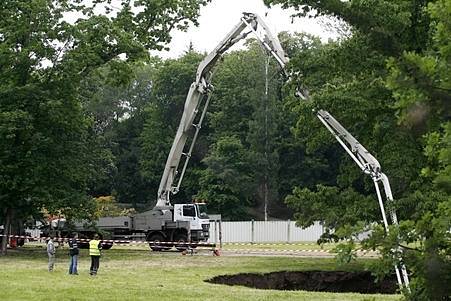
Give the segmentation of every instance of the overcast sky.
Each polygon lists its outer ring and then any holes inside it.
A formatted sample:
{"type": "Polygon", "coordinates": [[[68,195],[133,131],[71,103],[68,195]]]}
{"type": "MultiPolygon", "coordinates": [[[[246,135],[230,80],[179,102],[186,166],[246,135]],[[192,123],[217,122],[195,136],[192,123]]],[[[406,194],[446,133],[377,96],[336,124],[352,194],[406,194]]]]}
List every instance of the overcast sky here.
{"type": "Polygon", "coordinates": [[[282,10],[280,6],[268,8],[264,5],[263,0],[214,0],[206,6],[200,9],[199,27],[191,26],[187,32],[173,31],[172,37],[172,41],[168,46],[171,51],[151,52],[165,58],[171,57],[174,58],[180,56],[187,49],[191,41],[195,50],[203,52],[211,52],[216,46],[239,21],[243,12],[255,13],[261,16],[274,34],[282,31],[301,32],[305,32],[319,36],[324,40],[337,37],[337,33],[331,32],[327,28],[320,20],[305,18],[290,18],[295,10],[282,10]]]}

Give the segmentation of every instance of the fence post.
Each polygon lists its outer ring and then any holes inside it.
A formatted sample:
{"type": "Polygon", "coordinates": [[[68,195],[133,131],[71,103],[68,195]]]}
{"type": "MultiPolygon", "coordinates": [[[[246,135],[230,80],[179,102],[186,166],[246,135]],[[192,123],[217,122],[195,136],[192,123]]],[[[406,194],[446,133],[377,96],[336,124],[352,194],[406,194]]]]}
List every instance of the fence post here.
{"type": "Polygon", "coordinates": [[[214,220],[214,241],[216,245],[218,242],[218,238],[217,240],[218,233],[217,222],[218,221],[214,220]]]}
{"type": "Polygon", "coordinates": [[[219,234],[220,248],[222,249],[223,246],[222,241],[222,220],[219,220],[219,234]]]}
{"type": "Polygon", "coordinates": [[[255,239],[255,227],[254,229],[255,225],[254,220],[253,218],[251,221],[251,244],[253,244],[255,239]]]}
{"type": "Polygon", "coordinates": [[[287,228],[287,243],[290,243],[290,227],[291,221],[292,220],[288,219],[287,228]]]}

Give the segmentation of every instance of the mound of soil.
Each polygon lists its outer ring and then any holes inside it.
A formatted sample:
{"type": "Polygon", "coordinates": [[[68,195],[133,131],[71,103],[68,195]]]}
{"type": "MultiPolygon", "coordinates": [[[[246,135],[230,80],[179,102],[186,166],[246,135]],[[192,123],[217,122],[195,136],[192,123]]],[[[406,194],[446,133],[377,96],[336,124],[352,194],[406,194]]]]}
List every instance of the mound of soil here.
{"type": "Polygon", "coordinates": [[[396,293],[397,287],[396,277],[389,277],[380,282],[376,283],[374,278],[370,272],[321,271],[299,271],[297,272],[283,271],[263,274],[242,273],[242,274],[217,276],[205,281],[210,283],[232,285],[238,285],[261,289],[292,290],[299,290],[329,292],[352,292],[366,294],[373,294],[377,293],[386,294],[392,294],[396,293]]]}

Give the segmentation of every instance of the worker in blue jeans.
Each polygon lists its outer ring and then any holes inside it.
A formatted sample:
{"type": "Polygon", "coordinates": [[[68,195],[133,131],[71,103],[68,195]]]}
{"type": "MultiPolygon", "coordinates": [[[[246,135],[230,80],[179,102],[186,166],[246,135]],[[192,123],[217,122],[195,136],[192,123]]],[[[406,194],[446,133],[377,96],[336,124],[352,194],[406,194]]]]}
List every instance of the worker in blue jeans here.
{"type": "Polygon", "coordinates": [[[74,233],[72,237],[73,238],[68,241],[69,247],[70,262],[69,269],[69,274],[74,275],[78,275],[77,267],[78,261],[79,250],[77,241],[78,235],[77,233],[74,233]]]}

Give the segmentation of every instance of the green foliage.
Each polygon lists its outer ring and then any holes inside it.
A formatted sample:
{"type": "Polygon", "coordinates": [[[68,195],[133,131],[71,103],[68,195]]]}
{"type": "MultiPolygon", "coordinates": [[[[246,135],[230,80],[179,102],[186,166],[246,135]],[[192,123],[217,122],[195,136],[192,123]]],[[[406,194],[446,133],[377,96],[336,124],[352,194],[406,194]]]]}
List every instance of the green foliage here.
{"type": "Polygon", "coordinates": [[[238,138],[226,136],[218,140],[214,145],[211,152],[203,161],[209,167],[200,173],[200,190],[196,198],[206,202],[210,212],[220,213],[224,219],[241,220],[246,217],[246,207],[250,205],[250,200],[255,184],[253,181],[249,156],[238,138]]]}
{"type": "Polygon", "coordinates": [[[379,209],[376,201],[370,196],[366,197],[361,195],[351,188],[347,188],[342,190],[336,187],[317,185],[316,189],[312,190],[298,187],[294,188],[292,195],[287,196],[286,202],[295,212],[295,216],[298,225],[304,228],[311,226],[314,222],[319,220],[323,222],[326,227],[333,229],[338,229],[347,225],[352,225],[362,221],[369,223],[373,221],[374,216],[378,214],[379,209]]]}
{"type": "Polygon", "coordinates": [[[390,55],[398,54],[405,49],[419,49],[423,47],[427,44],[427,36],[429,21],[429,15],[424,11],[429,1],[425,0],[420,1],[398,0],[392,1],[386,0],[382,1],[378,0],[357,0],[345,1],[329,0],[325,1],[309,0],[264,0],[265,4],[270,5],[281,4],[283,8],[293,7],[297,10],[295,16],[307,16],[311,17],[320,16],[326,16],[340,19],[350,26],[353,31],[358,31],[364,34],[371,42],[374,47],[374,49],[390,55]]]}
{"type": "Polygon", "coordinates": [[[371,268],[379,277],[389,272],[401,255],[412,276],[412,293],[405,296],[413,300],[440,300],[449,296],[448,281],[450,272],[449,250],[450,246],[449,233],[450,176],[449,161],[450,73],[449,46],[451,5],[449,1],[359,1],[266,0],[266,4],[280,4],[297,9],[297,15],[323,15],[340,19],[349,25],[351,35],[336,42],[316,46],[309,52],[302,52],[291,60],[291,68],[301,76],[296,80],[310,88],[311,102],[299,103],[292,99],[288,100],[299,117],[295,130],[296,135],[305,143],[308,151],[324,158],[337,178],[331,186],[306,187],[300,184],[285,201],[294,209],[298,225],[307,226],[317,219],[335,228],[335,232],[329,232],[323,240],[343,240],[351,243],[340,247],[342,260],[352,259],[352,246],[357,229],[372,229],[372,235],[363,241],[364,248],[378,249],[382,256],[371,268]],[[311,109],[327,109],[380,161],[384,172],[389,177],[396,200],[388,209],[396,209],[401,220],[399,227],[392,227],[388,233],[380,226],[380,216],[371,181],[363,176],[344,153],[331,145],[332,139],[315,119],[311,109]]]}
{"type": "MultiPolygon", "coordinates": [[[[95,155],[100,138],[93,136],[92,120],[83,109],[82,102],[83,96],[93,97],[84,93],[83,88],[90,85],[86,83],[99,68],[104,67],[103,71],[113,84],[126,84],[130,79],[131,65],[127,64],[149,57],[147,50],[160,48],[170,40],[170,30],[176,27],[182,29],[197,18],[200,6],[209,1],[134,1],[133,5],[139,9],[138,13],[132,13],[129,1],[122,1],[112,10],[111,1],[85,1],[16,0],[0,2],[0,73],[2,80],[0,84],[0,154],[0,212],[9,216],[14,212],[16,218],[39,214],[41,208],[45,208],[50,212],[60,212],[80,218],[87,216],[93,209],[92,203],[87,195],[87,183],[98,177],[96,168],[100,163],[111,162],[111,154],[107,151],[99,155],[95,155]],[[65,18],[71,15],[79,18],[69,24],[65,18]],[[104,5],[109,8],[99,12],[104,5]]],[[[4,239],[3,250],[7,247],[4,239]]]]}
{"type": "Polygon", "coordinates": [[[387,85],[394,92],[393,94],[397,101],[397,107],[400,111],[401,121],[412,127],[417,127],[437,128],[443,119],[449,118],[450,114],[449,102],[450,104],[451,74],[449,68],[451,56],[449,37],[451,30],[451,25],[448,23],[451,16],[451,7],[448,1],[434,1],[428,5],[427,11],[431,17],[431,22],[428,47],[420,50],[403,52],[401,56],[389,59],[388,68],[390,73],[387,79],[387,85]]]}
{"type": "MultiPolygon", "coordinates": [[[[451,264],[449,260],[450,248],[449,230],[451,225],[449,219],[449,209],[451,205],[450,186],[451,179],[450,166],[450,134],[449,119],[450,113],[449,106],[451,81],[450,80],[450,62],[449,39],[444,36],[451,34],[451,28],[449,21],[451,14],[451,7],[449,1],[438,0],[428,4],[427,11],[431,18],[428,47],[415,51],[406,51],[399,57],[391,58],[388,65],[390,73],[387,79],[387,86],[393,90],[393,94],[397,101],[396,105],[400,113],[400,121],[420,134],[424,133],[423,148],[426,159],[421,172],[424,185],[410,196],[410,205],[415,208],[415,213],[408,223],[410,230],[414,229],[414,240],[420,242],[419,246],[409,254],[408,262],[414,274],[413,288],[411,298],[417,300],[438,300],[450,294],[446,287],[450,280],[451,264]]],[[[405,236],[408,229],[400,227],[401,236],[405,236]]]]}
{"type": "Polygon", "coordinates": [[[91,195],[98,196],[114,194],[121,203],[142,204],[150,200],[148,184],[142,176],[139,169],[139,162],[141,158],[140,140],[139,138],[144,127],[145,113],[144,107],[151,102],[151,95],[155,74],[161,60],[152,57],[149,61],[133,64],[133,72],[129,73],[130,80],[127,84],[117,85],[111,82],[111,78],[108,76],[110,67],[102,68],[93,73],[87,81],[83,83],[82,97],[85,112],[93,121],[91,145],[95,159],[92,164],[96,167],[96,173],[89,183],[89,191],[91,195]]]}
{"type": "Polygon", "coordinates": [[[357,256],[357,253],[355,249],[356,245],[352,242],[348,242],[350,243],[343,244],[339,244],[332,250],[338,254],[336,256],[338,265],[342,266],[356,260],[357,256]]]}
{"type": "Polygon", "coordinates": [[[83,192],[89,171],[87,164],[87,149],[83,142],[86,138],[86,132],[88,124],[83,118],[81,109],[74,98],[57,89],[50,89],[37,84],[30,87],[21,87],[4,90],[0,94],[2,110],[0,122],[1,144],[0,170],[2,175],[0,183],[2,199],[1,206],[5,208],[15,208],[22,210],[21,214],[26,215],[45,205],[50,211],[68,207],[81,207],[84,201],[83,192]]]}
{"type": "Polygon", "coordinates": [[[433,183],[440,189],[450,194],[451,192],[451,122],[446,122],[443,127],[443,131],[437,131],[431,132],[426,135],[426,144],[424,152],[428,160],[428,166],[422,169],[422,175],[426,177],[432,178],[433,183]]]}
{"type": "MultiPolygon", "coordinates": [[[[247,151],[248,164],[252,166],[252,177],[255,182],[251,205],[247,209],[255,219],[264,219],[265,204],[269,216],[279,217],[289,217],[290,213],[281,201],[286,194],[291,190],[292,184],[301,177],[309,178],[304,174],[299,172],[303,163],[302,152],[302,147],[295,141],[290,129],[296,118],[292,110],[281,101],[280,88],[282,83],[278,66],[262,49],[256,41],[250,40],[247,44],[247,50],[238,51],[225,55],[223,63],[218,67],[213,80],[215,90],[213,95],[211,109],[207,119],[207,127],[212,131],[208,135],[208,142],[213,143],[222,137],[229,136],[238,137],[247,151]],[[265,93],[267,84],[268,95],[265,93]]],[[[284,32],[281,37],[285,44],[296,45],[304,43],[303,35],[292,37],[284,32]]],[[[310,45],[307,38],[305,45],[310,45]]],[[[246,200],[246,195],[240,198],[246,200]]]]}
{"type": "MultiPolygon", "coordinates": [[[[341,241],[337,248],[341,264],[354,260],[359,231],[372,229],[371,237],[362,241],[363,248],[380,250],[382,260],[370,267],[379,278],[388,273],[401,255],[413,278],[411,299],[432,300],[445,296],[450,273],[450,196],[451,188],[450,59],[451,7],[449,1],[391,1],[357,0],[348,1],[266,0],[267,3],[297,8],[297,15],[322,15],[340,19],[348,25],[349,36],[326,44],[307,34],[280,34],[281,41],[291,59],[288,67],[294,76],[281,96],[278,67],[254,40],[248,42],[245,49],[227,54],[216,70],[211,104],[184,181],[184,188],[173,200],[183,203],[193,198],[207,200],[210,212],[221,213],[226,219],[262,218],[264,205],[268,201],[270,216],[288,217],[289,213],[282,200],[294,211],[298,225],[305,227],[320,219],[328,230],[321,242],[341,241]],[[388,209],[396,209],[401,222],[387,233],[381,226],[381,217],[371,178],[364,176],[311,112],[319,108],[328,110],[379,160],[391,183],[396,200],[388,209]],[[307,102],[296,99],[291,91],[296,84],[309,88],[311,98],[307,102]],[[268,91],[266,95],[265,66],[268,71],[268,91]]],[[[136,205],[151,201],[156,192],[166,158],[181,116],[187,92],[195,76],[196,69],[203,56],[190,49],[179,59],[163,61],[148,57],[147,49],[163,49],[169,40],[171,28],[185,28],[197,18],[200,6],[209,1],[122,1],[113,5],[111,1],[34,1],[3,1],[0,5],[0,75],[0,209],[9,216],[38,215],[41,208],[79,218],[92,214],[96,205],[89,196],[113,195],[119,201],[136,205]],[[67,13],[85,17],[68,24],[63,18],[67,13]]]]}

